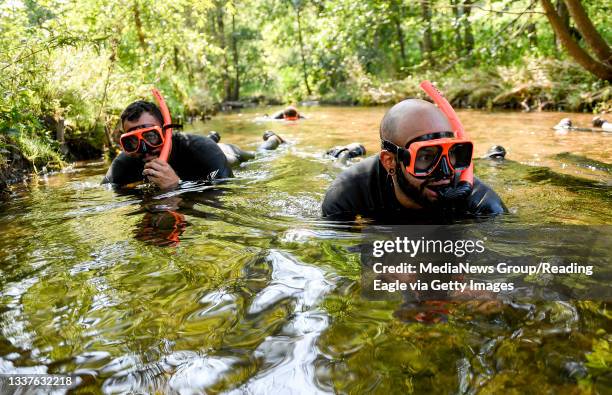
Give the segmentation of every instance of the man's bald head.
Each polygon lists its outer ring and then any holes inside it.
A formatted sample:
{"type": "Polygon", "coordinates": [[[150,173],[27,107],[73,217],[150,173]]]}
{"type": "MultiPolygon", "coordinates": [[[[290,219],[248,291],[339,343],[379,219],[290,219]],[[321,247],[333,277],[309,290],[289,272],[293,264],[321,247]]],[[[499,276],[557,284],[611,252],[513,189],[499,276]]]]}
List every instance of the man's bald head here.
{"type": "Polygon", "coordinates": [[[399,146],[403,146],[411,140],[425,134],[434,132],[451,131],[451,127],[449,122],[445,115],[432,103],[418,99],[407,99],[398,103],[388,110],[381,122],[380,129],[380,133],[381,139],[389,141],[399,146]]]}

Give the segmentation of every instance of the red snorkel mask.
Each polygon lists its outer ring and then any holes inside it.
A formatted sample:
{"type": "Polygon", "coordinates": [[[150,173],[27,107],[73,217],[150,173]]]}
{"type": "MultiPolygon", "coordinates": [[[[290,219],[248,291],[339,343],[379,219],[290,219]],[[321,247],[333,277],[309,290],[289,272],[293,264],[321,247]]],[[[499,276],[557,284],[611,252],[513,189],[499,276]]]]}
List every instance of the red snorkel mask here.
{"type": "Polygon", "coordinates": [[[283,119],[287,121],[295,121],[299,120],[299,114],[297,110],[294,106],[288,106],[284,111],[283,115],[283,119]]]}
{"type": "Polygon", "coordinates": [[[154,149],[164,145],[165,141],[165,135],[161,127],[152,125],[153,126],[138,127],[137,129],[131,130],[121,135],[119,141],[121,147],[126,153],[131,154],[139,152],[146,152],[147,147],[151,149],[154,149]]]}
{"type": "Polygon", "coordinates": [[[382,140],[382,148],[397,155],[398,160],[403,164],[406,172],[416,178],[447,177],[453,173],[467,169],[471,164],[473,146],[471,141],[462,139],[457,139],[454,133],[445,131],[426,134],[411,141],[403,148],[392,143],[386,140],[382,140]]]}

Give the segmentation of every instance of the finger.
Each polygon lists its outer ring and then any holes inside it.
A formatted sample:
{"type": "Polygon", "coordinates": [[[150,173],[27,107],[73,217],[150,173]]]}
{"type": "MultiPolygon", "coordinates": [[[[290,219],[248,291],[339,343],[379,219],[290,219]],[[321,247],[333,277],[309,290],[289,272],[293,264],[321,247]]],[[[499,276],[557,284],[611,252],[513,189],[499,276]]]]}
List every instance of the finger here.
{"type": "Polygon", "coordinates": [[[146,169],[141,173],[145,176],[158,178],[162,176],[162,172],[159,171],[154,169],[149,168],[147,169],[146,169]]]}
{"type": "Polygon", "coordinates": [[[158,171],[162,171],[169,166],[166,163],[162,162],[157,162],[155,159],[154,161],[150,161],[145,164],[145,169],[154,169],[158,171]]]}
{"type": "Polygon", "coordinates": [[[163,166],[166,167],[170,167],[170,166],[167,162],[162,160],[158,158],[155,158],[153,161],[153,162],[163,166]]]}

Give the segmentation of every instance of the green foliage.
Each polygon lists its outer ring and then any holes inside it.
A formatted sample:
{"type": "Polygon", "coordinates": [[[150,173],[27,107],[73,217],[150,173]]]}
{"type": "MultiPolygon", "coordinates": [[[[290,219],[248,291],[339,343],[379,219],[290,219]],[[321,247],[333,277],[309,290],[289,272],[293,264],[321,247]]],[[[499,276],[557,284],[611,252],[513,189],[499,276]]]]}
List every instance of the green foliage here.
{"type": "MultiPolygon", "coordinates": [[[[417,84],[426,77],[440,84],[455,104],[473,107],[522,107],[590,111],[610,111],[610,85],[592,77],[565,56],[564,51],[556,47],[552,31],[536,0],[490,0],[477,2],[431,0],[423,2],[369,0],[356,2],[351,0],[217,0],[160,2],[151,0],[78,0],[71,2],[56,0],[17,0],[0,4],[0,134],[11,134],[34,157],[56,161],[59,145],[54,142],[56,121],[64,119],[68,138],[86,141],[99,148],[108,141],[105,132],[114,130],[120,112],[129,102],[141,98],[151,100],[150,88],[155,86],[164,93],[174,115],[195,116],[213,111],[217,102],[250,98],[287,101],[315,99],[327,102],[366,104],[390,104],[407,96],[418,96],[417,84]]],[[[607,2],[596,0],[585,5],[590,18],[605,39],[612,40],[607,2]]]]}

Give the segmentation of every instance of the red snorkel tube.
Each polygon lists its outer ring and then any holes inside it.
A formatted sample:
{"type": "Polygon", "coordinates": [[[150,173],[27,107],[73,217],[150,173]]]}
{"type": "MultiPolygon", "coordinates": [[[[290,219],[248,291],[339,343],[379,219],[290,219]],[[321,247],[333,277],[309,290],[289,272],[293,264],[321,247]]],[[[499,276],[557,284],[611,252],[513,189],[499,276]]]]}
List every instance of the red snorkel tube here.
{"type": "Polygon", "coordinates": [[[163,117],[164,124],[162,128],[165,132],[164,137],[164,144],[158,158],[166,163],[172,148],[172,128],[168,126],[172,124],[171,116],[168,108],[162,95],[157,89],[153,88],[152,91],[154,97],[159,107],[163,117]]]}
{"type": "MultiPolygon", "coordinates": [[[[451,105],[431,82],[426,80],[420,83],[420,87],[424,90],[440,109],[448,119],[451,125],[452,131],[456,133],[456,138],[463,139],[467,139],[465,131],[456,113],[451,105]]],[[[469,167],[461,172],[460,179],[460,183],[463,182],[469,184],[469,190],[470,194],[474,183],[474,166],[472,161],[469,167]]],[[[457,198],[454,196],[450,196],[450,198],[457,198]]]]}

